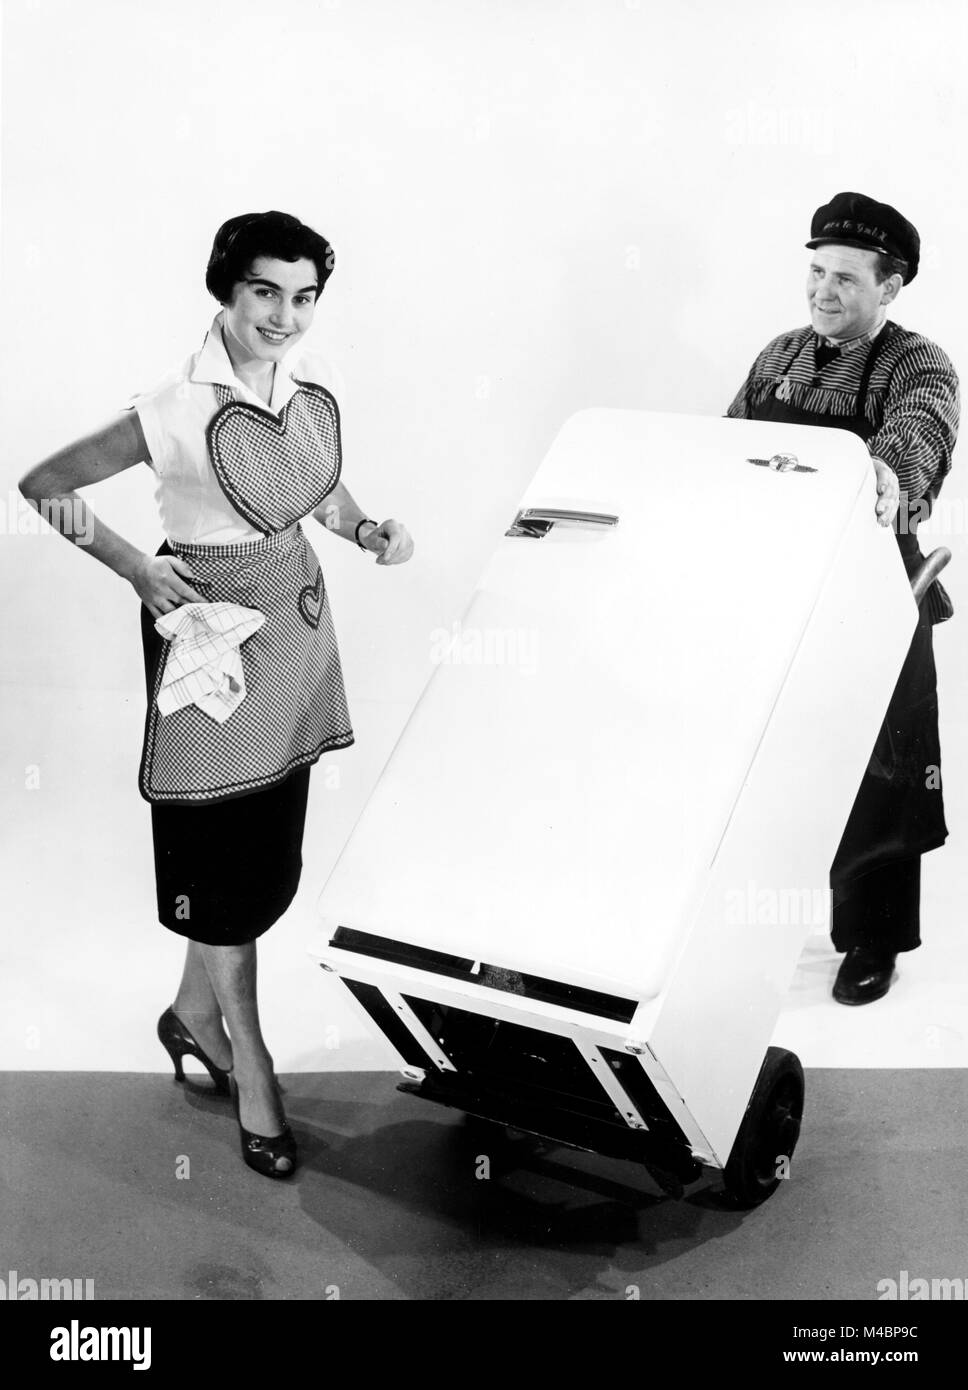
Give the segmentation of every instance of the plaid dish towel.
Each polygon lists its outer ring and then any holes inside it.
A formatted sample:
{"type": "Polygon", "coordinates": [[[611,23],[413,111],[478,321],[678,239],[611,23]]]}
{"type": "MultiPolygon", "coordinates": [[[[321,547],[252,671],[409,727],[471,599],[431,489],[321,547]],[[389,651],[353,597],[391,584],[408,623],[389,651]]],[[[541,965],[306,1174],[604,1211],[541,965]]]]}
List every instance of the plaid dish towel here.
{"type": "Polygon", "coordinates": [[[225,722],[245,697],[246,692],[239,646],[265,622],[265,615],[258,610],[227,602],[188,603],[155,621],[156,631],[171,644],[157,699],[158,711],[164,716],[192,703],[220,724],[225,722]]]}

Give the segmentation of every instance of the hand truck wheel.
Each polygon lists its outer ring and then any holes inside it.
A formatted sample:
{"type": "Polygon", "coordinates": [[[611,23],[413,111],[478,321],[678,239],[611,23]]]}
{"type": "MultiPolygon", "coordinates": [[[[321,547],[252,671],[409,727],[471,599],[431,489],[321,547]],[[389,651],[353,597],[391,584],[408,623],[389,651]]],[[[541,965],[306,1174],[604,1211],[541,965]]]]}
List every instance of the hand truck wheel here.
{"type": "Polygon", "coordinates": [[[767,1053],[724,1170],[723,1180],[726,1193],[739,1208],[752,1208],[766,1200],[775,1190],[782,1178],[784,1165],[788,1169],[799,1135],[804,1103],[804,1079],[802,1066],[796,1055],[786,1050],[770,1047],[767,1053]]]}

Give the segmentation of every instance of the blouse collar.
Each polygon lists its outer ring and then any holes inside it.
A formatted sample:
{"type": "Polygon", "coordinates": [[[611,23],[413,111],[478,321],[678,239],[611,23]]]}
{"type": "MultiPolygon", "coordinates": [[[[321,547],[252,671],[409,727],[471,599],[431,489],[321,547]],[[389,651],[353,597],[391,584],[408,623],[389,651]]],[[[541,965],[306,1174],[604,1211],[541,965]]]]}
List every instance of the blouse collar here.
{"type": "MultiPolygon", "coordinates": [[[[220,310],[216,315],[207,334],[190,377],[191,382],[209,384],[221,384],[241,394],[242,398],[259,406],[263,410],[267,408],[264,400],[236,375],[225,347],[223,336],[224,312],[220,310]]],[[[287,366],[288,353],[279,362],[275,371],[271,401],[268,409],[278,414],[299,389],[287,366]]]]}

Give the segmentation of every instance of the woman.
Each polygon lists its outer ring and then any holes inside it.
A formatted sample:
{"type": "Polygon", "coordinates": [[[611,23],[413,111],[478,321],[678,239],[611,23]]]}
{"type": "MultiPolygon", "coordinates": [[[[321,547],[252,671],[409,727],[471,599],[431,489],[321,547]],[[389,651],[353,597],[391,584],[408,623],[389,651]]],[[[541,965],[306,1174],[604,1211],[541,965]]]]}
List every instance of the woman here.
{"type": "Polygon", "coordinates": [[[206,274],[206,286],[222,306],[198,352],[109,423],[38,464],[21,480],[22,493],[64,533],[132,584],[140,600],[148,702],[139,786],[151,805],[159,917],[164,927],[188,939],[184,973],[172,1006],[159,1020],[158,1033],[182,1081],[182,1056],[192,1053],[207,1067],[219,1093],[234,1096],[244,1160],[253,1169],[274,1179],[292,1176],[298,1158],[257,1014],[255,941],[284,913],[298,888],[310,767],[324,751],[352,744],[336,641],[322,575],[298,521],[311,513],[330,530],[376,554],[378,565],[403,564],[412,554],[412,541],[402,524],[368,520],[340,481],[341,457],[338,407],[311,358],[294,351],[309,328],[334,259],[330,243],[292,216],[274,211],[231,218],[216,234],[206,274]],[[143,553],[94,517],[75,491],[143,461],[156,472],[158,508],[168,538],[154,557],[143,553]]]}

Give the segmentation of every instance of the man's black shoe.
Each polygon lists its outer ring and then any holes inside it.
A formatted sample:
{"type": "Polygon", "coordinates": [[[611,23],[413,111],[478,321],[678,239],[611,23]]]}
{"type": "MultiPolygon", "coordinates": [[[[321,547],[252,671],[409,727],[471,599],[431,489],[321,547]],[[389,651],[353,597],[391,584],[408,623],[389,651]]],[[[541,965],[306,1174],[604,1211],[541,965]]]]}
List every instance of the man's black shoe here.
{"type": "Polygon", "coordinates": [[[896,958],[896,953],[859,947],[849,949],[838,971],[833,990],[833,998],[838,1002],[849,1005],[858,1005],[872,1002],[886,995],[892,983],[896,958]]]}

